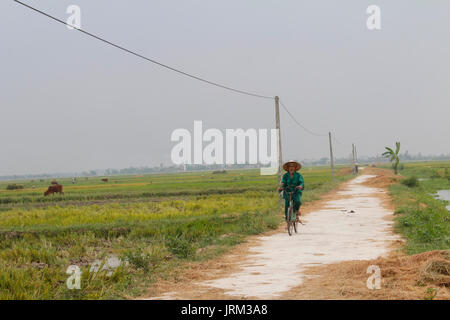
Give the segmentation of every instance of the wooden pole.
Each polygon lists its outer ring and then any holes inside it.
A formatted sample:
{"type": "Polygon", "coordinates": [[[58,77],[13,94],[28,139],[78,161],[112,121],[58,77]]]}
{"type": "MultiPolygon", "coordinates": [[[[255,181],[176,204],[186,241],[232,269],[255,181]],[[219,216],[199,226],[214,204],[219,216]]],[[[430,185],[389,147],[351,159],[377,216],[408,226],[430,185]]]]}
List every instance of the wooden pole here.
{"type": "Polygon", "coordinates": [[[354,175],[355,173],[355,150],[353,142],[352,144],[352,168],[353,166],[352,171],[354,175]]]}
{"type": "Polygon", "coordinates": [[[275,106],[276,120],[276,124],[278,143],[278,181],[279,185],[281,184],[282,170],[282,154],[281,137],[280,122],[279,103],[279,98],[277,95],[275,98],[275,106]]]}
{"type": "MultiPolygon", "coordinates": [[[[275,98],[275,105],[276,121],[276,125],[278,144],[278,184],[279,188],[281,186],[282,174],[282,155],[281,136],[280,123],[279,102],[279,98],[277,95],[275,98]]],[[[282,200],[281,193],[279,193],[279,205],[282,205],[282,200]]]]}
{"type": "Polygon", "coordinates": [[[330,163],[332,175],[332,179],[334,182],[335,177],[334,170],[334,159],[332,145],[331,132],[329,132],[329,138],[330,154],[330,163]]]}

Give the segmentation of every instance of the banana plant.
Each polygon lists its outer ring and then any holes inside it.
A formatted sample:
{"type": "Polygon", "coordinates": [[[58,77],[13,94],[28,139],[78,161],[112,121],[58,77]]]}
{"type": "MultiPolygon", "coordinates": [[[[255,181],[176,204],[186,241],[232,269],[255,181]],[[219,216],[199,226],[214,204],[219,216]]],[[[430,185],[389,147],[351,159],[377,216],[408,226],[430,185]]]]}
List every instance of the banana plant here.
{"type": "Polygon", "coordinates": [[[394,170],[395,174],[398,174],[398,166],[400,161],[399,158],[400,146],[400,142],[396,142],[395,153],[394,150],[392,148],[386,147],[385,148],[387,151],[382,154],[382,156],[389,159],[392,163],[394,170]]]}

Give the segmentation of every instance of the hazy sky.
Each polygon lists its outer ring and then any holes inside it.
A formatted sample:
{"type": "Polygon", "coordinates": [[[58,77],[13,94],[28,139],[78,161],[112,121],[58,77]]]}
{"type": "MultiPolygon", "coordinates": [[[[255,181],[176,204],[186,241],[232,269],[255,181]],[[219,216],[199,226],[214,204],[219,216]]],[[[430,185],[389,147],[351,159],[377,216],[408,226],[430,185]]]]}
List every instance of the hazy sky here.
{"type": "MultiPolygon", "coordinates": [[[[112,0],[22,0],[64,20],[68,17],[65,9],[72,4],[80,5],[82,28],[162,62],[224,84],[269,95],[279,95],[299,121],[312,130],[319,132],[332,131],[345,145],[335,144],[336,157],[347,156],[351,151],[351,142],[356,142],[360,155],[379,155],[385,146],[401,140],[403,151],[440,154],[449,153],[450,119],[450,1],[312,0],[226,0],[221,1],[201,0],[120,1],[112,0]],[[370,32],[366,26],[366,9],[371,3],[381,6],[382,30],[370,32]]],[[[235,94],[178,75],[138,59],[67,28],[8,0],[0,2],[0,175],[9,174],[78,171],[97,168],[116,168],[170,164],[171,134],[175,128],[193,129],[193,120],[202,120],[204,128],[274,128],[274,102],[235,94]]],[[[302,130],[282,111],[281,117],[284,158],[316,158],[328,156],[328,137],[315,137],[302,130]]]]}

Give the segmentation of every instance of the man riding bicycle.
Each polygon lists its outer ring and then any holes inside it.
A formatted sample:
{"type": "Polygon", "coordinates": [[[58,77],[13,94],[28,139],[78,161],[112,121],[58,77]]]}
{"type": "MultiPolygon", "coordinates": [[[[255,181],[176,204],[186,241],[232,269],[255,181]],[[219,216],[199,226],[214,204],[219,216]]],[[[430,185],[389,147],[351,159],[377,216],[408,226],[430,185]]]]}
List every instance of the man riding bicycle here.
{"type": "Polygon", "coordinates": [[[305,185],[303,177],[300,173],[296,172],[302,167],[300,163],[291,160],[287,162],[283,165],[283,170],[287,171],[283,176],[281,185],[278,190],[281,191],[283,190],[283,196],[285,200],[285,218],[287,222],[288,215],[289,201],[290,201],[289,197],[288,192],[293,192],[292,196],[293,198],[294,210],[298,219],[301,202],[302,193],[305,185]]]}

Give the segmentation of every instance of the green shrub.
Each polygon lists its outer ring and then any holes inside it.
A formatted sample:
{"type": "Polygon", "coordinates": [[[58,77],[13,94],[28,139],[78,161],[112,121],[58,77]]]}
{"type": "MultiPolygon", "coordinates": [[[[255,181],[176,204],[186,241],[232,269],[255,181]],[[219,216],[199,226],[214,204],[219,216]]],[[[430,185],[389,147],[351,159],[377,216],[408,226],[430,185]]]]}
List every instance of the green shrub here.
{"type": "Polygon", "coordinates": [[[8,186],[7,184],[6,190],[13,190],[24,189],[24,186],[23,185],[13,184],[9,184],[8,186]]]}
{"type": "Polygon", "coordinates": [[[170,236],[166,238],[166,246],[170,252],[176,256],[176,257],[184,259],[188,258],[194,254],[195,250],[195,248],[191,241],[182,236],[170,236]]]}
{"type": "Polygon", "coordinates": [[[406,186],[411,188],[416,187],[419,185],[419,182],[417,178],[413,176],[414,177],[410,177],[401,181],[402,184],[406,186]]]}
{"type": "Polygon", "coordinates": [[[424,300],[434,300],[435,296],[437,295],[438,289],[434,288],[427,288],[426,295],[425,293],[424,300]]]}
{"type": "Polygon", "coordinates": [[[442,178],[442,177],[436,169],[435,168],[432,172],[431,176],[429,177],[432,179],[438,179],[442,178]]]}
{"type": "Polygon", "coordinates": [[[142,249],[138,248],[135,250],[129,250],[125,252],[123,256],[124,260],[128,261],[134,268],[139,269],[143,269],[144,271],[148,271],[151,260],[151,256],[147,253],[143,253],[142,249]]]}

